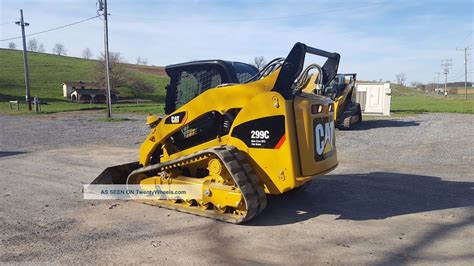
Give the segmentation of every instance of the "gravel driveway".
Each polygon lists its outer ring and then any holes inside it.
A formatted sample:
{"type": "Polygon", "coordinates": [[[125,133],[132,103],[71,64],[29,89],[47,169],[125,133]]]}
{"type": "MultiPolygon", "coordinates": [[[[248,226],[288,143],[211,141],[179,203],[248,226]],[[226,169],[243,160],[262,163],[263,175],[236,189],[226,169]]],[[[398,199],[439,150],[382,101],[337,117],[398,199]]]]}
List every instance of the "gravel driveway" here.
{"type": "Polygon", "coordinates": [[[82,184],[90,182],[107,166],[123,163],[137,159],[139,145],[148,131],[143,116],[127,116],[130,120],[119,122],[98,122],[103,113],[91,112],[74,112],[52,115],[14,116],[0,115],[0,177],[2,182],[0,194],[0,262],[55,263],[151,263],[234,264],[253,263],[276,264],[447,264],[472,265],[474,260],[474,115],[448,114],[427,114],[398,118],[371,118],[355,131],[337,131],[337,145],[340,164],[336,170],[314,182],[302,193],[270,197],[267,209],[258,217],[245,225],[233,225],[133,202],[117,201],[87,201],[82,199],[82,184]]]}

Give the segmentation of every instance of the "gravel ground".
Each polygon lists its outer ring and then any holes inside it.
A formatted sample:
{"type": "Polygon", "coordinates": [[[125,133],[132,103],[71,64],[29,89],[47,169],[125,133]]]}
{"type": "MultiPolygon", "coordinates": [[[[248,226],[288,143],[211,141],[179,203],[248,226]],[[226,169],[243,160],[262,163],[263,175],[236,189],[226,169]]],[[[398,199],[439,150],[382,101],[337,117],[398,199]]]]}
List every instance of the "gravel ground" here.
{"type": "Polygon", "coordinates": [[[129,147],[135,144],[141,143],[146,135],[149,131],[147,125],[145,124],[146,116],[134,115],[114,115],[115,118],[124,118],[128,119],[127,121],[105,122],[101,121],[104,117],[103,112],[92,111],[87,112],[72,112],[47,115],[19,116],[10,116],[0,114],[1,131],[0,140],[0,151],[34,151],[81,146],[92,144],[99,144],[129,147]]]}
{"type": "Polygon", "coordinates": [[[103,114],[95,112],[75,112],[61,114],[33,116],[14,116],[0,115],[0,176],[2,183],[0,194],[0,263],[129,263],[232,264],[253,263],[276,264],[443,264],[472,265],[474,260],[474,175],[472,171],[474,156],[472,141],[474,134],[474,115],[428,114],[399,118],[371,118],[355,131],[337,131],[337,145],[340,164],[336,170],[314,182],[302,193],[271,197],[267,208],[261,215],[245,225],[232,225],[132,202],[118,201],[87,201],[82,199],[81,188],[83,183],[88,183],[107,166],[128,162],[137,158],[138,147],[147,132],[143,116],[126,116],[131,120],[120,122],[101,122],[97,120],[103,114]]]}

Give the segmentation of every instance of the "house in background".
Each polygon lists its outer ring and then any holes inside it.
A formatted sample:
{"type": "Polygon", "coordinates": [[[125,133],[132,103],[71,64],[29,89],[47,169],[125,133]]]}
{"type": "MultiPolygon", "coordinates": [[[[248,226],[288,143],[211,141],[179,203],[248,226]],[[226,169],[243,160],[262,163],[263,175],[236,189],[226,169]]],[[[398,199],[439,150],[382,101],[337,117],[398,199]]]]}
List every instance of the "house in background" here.
{"type": "MultiPolygon", "coordinates": [[[[78,82],[63,82],[63,97],[68,98],[73,102],[82,103],[106,103],[106,90],[99,87],[98,83],[87,83],[80,81],[78,82]]],[[[111,90],[111,99],[114,103],[114,101],[118,101],[119,97],[119,93],[115,90],[111,90]]]]}

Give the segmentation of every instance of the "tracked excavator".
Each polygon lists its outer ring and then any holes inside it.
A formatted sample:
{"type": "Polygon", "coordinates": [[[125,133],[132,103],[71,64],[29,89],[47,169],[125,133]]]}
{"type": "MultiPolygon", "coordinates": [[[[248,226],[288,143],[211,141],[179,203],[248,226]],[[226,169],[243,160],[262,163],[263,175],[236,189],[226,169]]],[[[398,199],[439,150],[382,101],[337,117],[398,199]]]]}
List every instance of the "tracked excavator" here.
{"type": "Polygon", "coordinates": [[[267,203],[267,194],[282,194],[303,186],[318,176],[331,171],[338,166],[334,132],[334,101],[330,98],[314,92],[314,77],[318,76],[318,85],[327,86],[337,73],[340,58],[339,54],[314,48],[301,43],[296,43],[286,58],[276,58],[259,71],[255,67],[243,63],[218,60],[197,61],[167,66],[166,71],[170,79],[166,95],[165,117],[149,116],[147,121],[152,129],[140,147],[139,161],[106,168],[91,184],[175,184],[179,185],[198,184],[202,187],[202,197],[190,199],[147,200],[145,203],[236,224],[249,221],[263,211],[267,203]],[[315,64],[304,65],[307,54],[323,57],[325,62],[322,66],[315,64]]]}

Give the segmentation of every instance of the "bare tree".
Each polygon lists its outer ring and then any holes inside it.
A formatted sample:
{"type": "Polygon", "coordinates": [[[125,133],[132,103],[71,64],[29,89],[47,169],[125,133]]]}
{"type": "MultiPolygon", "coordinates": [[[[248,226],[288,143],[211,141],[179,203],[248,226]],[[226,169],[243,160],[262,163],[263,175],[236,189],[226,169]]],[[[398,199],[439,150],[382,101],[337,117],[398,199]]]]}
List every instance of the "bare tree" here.
{"type": "Polygon", "coordinates": [[[8,48],[11,49],[16,49],[16,44],[13,42],[9,42],[8,44],[8,48]]]}
{"type": "Polygon", "coordinates": [[[93,55],[91,49],[89,48],[85,48],[82,53],[82,57],[85,59],[89,59],[92,58],[93,55]]]}
{"type": "Polygon", "coordinates": [[[40,43],[39,48],[38,46],[37,52],[45,52],[45,49],[43,43],[40,43]]]}
{"type": "Polygon", "coordinates": [[[426,85],[418,81],[414,81],[410,83],[410,86],[415,88],[419,90],[429,90],[429,87],[427,83],[426,85]]]}
{"type": "Polygon", "coordinates": [[[147,61],[146,58],[141,58],[139,55],[136,59],[136,64],[141,65],[147,65],[147,61]]]}
{"type": "Polygon", "coordinates": [[[37,43],[39,42],[35,39],[29,39],[27,45],[27,50],[34,52],[43,52],[45,51],[44,46],[42,43],[37,43]]]}
{"type": "MultiPolygon", "coordinates": [[[[116,52],[109,52],[110,75],[111,89],[120,87],[124,87],[128,88],[130,92],[137,100],[145,94],[151,92],[155,91],[155,85],[143,79],[143,77],[134,71],[128,70],[124,65],[125,62],[120,53],[116,52]]],[[[98,59],[93,79],[101,86],[105,89],[106,84],[105,69],[105,56],[101,52],[101,55],[98,59]]]]}
{"type": "Polygon", "coordinates": [[[258,57],[254,57],[254,60],[253,65],[257,67],[257,69],[261,70],[266,64],[266,61],[264,56],[256,56],[258,57]]]}
{"type": "Polygon", "coordinates": [[[406,81],[406,77],[405,73],[400,73],[396,75],[397,84],[403,86],[404,86],[406,81]]]}
{"type": "Polygon", "coordinates": [[[35,51],[34,52],[38,50],[39,45],[37,40],[35,39],[31,39],[29,40],[28,41],[27,46],[27,50],[31,51],[35,51]]]}
{"type": "MultiPolygon", "coordinates": [[[[119,87],[126,85],[128,77],[128,72],[123,65],[124,61],[120,53],[116,52],[109,52],[110,81],[111,85],[111,89],[119,87]]],[[[98,62],[95,69],[93,78],[95,81],[97,83],[104,88],[106,87],[106,83],[105,68],[106,65],[105,60],[105,56],[102,52],[98,58],[98,62]]]]}
{"type": "Polygon", "coordinates": [[[130,91],[132,95],[136,98],[138,105],[138,99],[142,97],[147,93],[154,92],[155,88],[154,84],[151,83],[146,81],[140,76],[132,72],[129,72],[126,86],[130,88],[131,89],[130,91]]]}
{"type": "Polygon", "coordinates": [[[56,43],[52,50],[53,54],[60,55],[66,55],[66,49],[64,45],[60,43],[56,43]]]}

